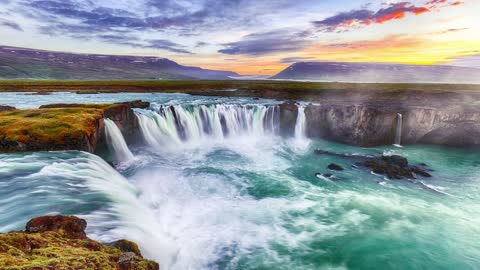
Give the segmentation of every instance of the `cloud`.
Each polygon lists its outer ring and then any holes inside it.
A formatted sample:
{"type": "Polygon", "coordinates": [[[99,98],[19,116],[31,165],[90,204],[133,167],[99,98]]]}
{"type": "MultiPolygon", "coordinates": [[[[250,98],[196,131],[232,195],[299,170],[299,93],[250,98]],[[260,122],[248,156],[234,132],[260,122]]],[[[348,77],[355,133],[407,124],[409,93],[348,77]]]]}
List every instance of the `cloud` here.
{"type": "Polygon", "coordinates": [[[442,31],[435,32],[432,34],[441,34],[454,33],[464,31],[469,29],[471,28],[449,28],[451,29],[447,29],[442,31]]]}
{"type": "Polygon", "coordinates": [[[97,35],[96,38],[105,42],[120,45],[133,47],[137,48],[152,49],[160,49],[176,53],[187,54],[192,54],[191,52],[185,49],[185,47],[179,44],[172,42],[168,40],[160,39],[142,39],[135,37],[131,36],[109,35],[97,35]]]}
{"type": "Polygon", "coordinates": [[[455,2],[450,4],[446,3],[446,0],[432,0],[421,6],[418,6],[409,2],[402,2],[387,4],[387,6],[376,11],[370,10],[365,8],[346,12],[342,12],[330,17],[317,21],[312,22],[320,31],[329,32],[340,32],[347,31],[353,28],[361,28],[373,24],[381,24],[392,20],[396,20],[404,18],[408,14],[418,15],[442,8],[448,5],[458,5],[463,4],[455,2]]]}
{"type": "Polygon", "coordinates": [[[286,57],[288,58],[284,58],[280,59],[280,63],[287,63],[285,64],[291,63],[302,62],[315,59],[314,57],[286,57]]]}
{"type": "Polygon", "coordinates": [[[348,42],[335,43],[323,44],[316,46],[316,50],[329,49],[335,49],[355,51],[360,51],[383,50],[388,49],[395,50],[405,48],[416,48],[422,46],[426,44],[425,40],[417,37],[413,37],[406,35],[390,35],[381,39],[375,40],[363,40],[348,42]]]}
{"type": "Polygon", "coordinates": [[[195,47],[199,48],[197,47],[203,47],[209,45],[210,43],[199,41],[201,42],[197,42],[195,46],[195,47]]]}
{"type": "Polygon", "coordinates": [[[0,18],[0,27],[6,27],[15,30],[19,31],[23,31],[23,28],[18,24],[12,21],[0,18]]]}
{"type": "Polygon", "coordinates": [[[465,56],[462,56],[451,59],[452,60],[454,60],[451,62],[447,64],[449,65],[465,67],[480,68],[480,51],[476,51],[477,54],[465,56]]]}
{"type": "Polygon", "coordinates": [[[255,56],[273,54],[271,53],[296,51],[300,50],[310,44],[300,33],[294,33],[287,31],[278,30],[278,31],[251,34],[244,37],[240,41],[224,44],[225,48],[218,51],[220,53],[232,55],[250,55],[255,56]]]}

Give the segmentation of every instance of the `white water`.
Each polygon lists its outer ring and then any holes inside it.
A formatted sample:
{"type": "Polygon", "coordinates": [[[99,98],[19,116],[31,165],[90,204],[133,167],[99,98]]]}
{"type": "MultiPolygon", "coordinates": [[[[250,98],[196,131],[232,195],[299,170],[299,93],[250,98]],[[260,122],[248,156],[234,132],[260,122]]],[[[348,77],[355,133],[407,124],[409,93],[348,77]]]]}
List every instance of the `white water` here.
{"type": "Polygon", "coordinates": [[[110,150],[114,154],[116,161],[121,162],[126,162],[134,159],[134,155],[132,153],[129,149],[122,134],[120,130],[117,126],[112,120],[108,119],[104,119],[107,144],[110,150]]]}
{"type": "Polygon", "coordinates": [[[310,143],[310,141],[307,137],[306,130],[306,122],[305,107],[303,106],[298,106],[298,111],[295,128],[293,143],[294,149],[301,151],[307,149],[310,143]]]}
{"type": "Polygon", "coordinates": [[[137,110],[136,114],[139,120],[141,131],[147,143],[153,147],[174,147],[186,144],[192,144],[196,145],[209,140],[220,140],[234,137],[247,136],[260,137],[278,133],[278,107],[271,105],[240,105],[218,104],[216,105],[182,106],[178,105],[172,106],[162,106],[156,111],[137,110]]]}
{"type": "Polygon", "coordinates": [[[401,138],[402,132],[403,118],[402,114],[398,113],[397,116],[397,121],[396,132],[394,145],[397,146],[401,146],[401,138]]]}

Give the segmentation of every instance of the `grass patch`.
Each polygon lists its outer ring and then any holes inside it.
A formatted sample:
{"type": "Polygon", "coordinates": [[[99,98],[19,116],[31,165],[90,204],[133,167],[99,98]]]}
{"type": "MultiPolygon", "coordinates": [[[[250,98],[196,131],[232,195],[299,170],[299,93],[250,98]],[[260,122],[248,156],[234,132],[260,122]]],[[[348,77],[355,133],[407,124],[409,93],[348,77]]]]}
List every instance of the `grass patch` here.
{"type": "Polygon", "coordinates": [[[480,92],[480,85],[470,84],[427,84],[405,83],[349,83],[327,82],[309,82],[275,81],[270,80],[254,81],[240,80],[218,81],[192,80],[158,81],[154,80],[146,81],[34,81],[8,80],[6,81],[0,81],[0,92],[11,91],[25,91],[46,92],[65,91],[86,92],[90,91],[105,92],[184,92],[218,90],[233,88],[246,90],[263,91],[306,91],[310,92],[335,91],[369,91],[392,92],[413,91],[434,92],[455,91],[480,92]]]}
{"type": "Polygon", "coordinates": [[[32,110],[17,110],[4,112],[0,113],[0,140],[13,141],[24,143],[48,144],[63,145],[82,140],[85,136],[90,137],[95,133],[97,121],[102,118],[105,110],[116,105],[86,105],[81,107],[63,108],[36,109],[32,110]]]}

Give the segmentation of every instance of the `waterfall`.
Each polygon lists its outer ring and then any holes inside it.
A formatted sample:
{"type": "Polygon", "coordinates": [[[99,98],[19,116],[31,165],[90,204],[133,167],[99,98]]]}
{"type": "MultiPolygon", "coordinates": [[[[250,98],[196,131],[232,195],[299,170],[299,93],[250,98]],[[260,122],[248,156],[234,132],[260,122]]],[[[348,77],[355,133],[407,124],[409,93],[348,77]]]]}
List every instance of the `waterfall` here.
{"type": "Polygon", "coordinates": [[[292,141],[292,143],[293,149],[299,152],[303,152],[308,149],[309,145],[310,145],[310,141],[307,137],[306,132],[306,122],[305,107],[303,106],[299,106],[298,108],[298,112],[295,127],[294,137],[292,141]]]}
{"type": "Polygon", "coordinates": [[[399,146],[401,145],[402,126],[403,118],[402,114],[398,113],[397,116],[397,121],[396,132],[394,145],[399,146]]]}
{"type": "Polygon", "coordinates": [[[107,144],[111,152],[114,154],[116,161],[121,162],[125,162],[133,159],[134,157],[128,147],[122,134],[120,130],[117,126],[112,120],[108,119],[104,119],[105,125],[105,129],[107,144]]]}
{"type": "Polygon", "coordinates": [[[305,109],[303,106],[299,106],[298,108],[298,112],[297,117],[295,128],[295,138],[300,139],[305,139],[306,137],[306,122],[305,109]]]}
{"type": "Polygon", "coordinates": [[[146,141],[149,145],[154,147],[167,146],[173,146],[188,143],[198,143],[208,139],[223,139],[245,135],[252,136],[263,136],[273,134],[278,134],[279,112],[278,106],[272,105],[249,105],[227,104],[217,104],[213,105],[185,105],[161,106],[154,111],[148,110],[137,110],[136,114],[139,120],[141,131],[146,141]]]}

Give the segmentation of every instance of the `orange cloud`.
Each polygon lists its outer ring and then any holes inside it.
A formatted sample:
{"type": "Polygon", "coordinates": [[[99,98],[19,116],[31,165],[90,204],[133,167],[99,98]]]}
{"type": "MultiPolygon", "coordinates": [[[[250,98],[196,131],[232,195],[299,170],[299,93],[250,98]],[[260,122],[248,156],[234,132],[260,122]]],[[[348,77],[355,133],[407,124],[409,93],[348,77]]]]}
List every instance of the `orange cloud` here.
{"type": "Polygon", "coordinates": [[[347,31],[351,28],[359,28],[359,26],[367,26],[373,23],[381,24],[392,20],[396,20],[405,18],[407,14],[411,14],[418,15],[440,9],[451,5],[453,6],[462,4],[464,2],[455,2],[447,5],[447,0],[432,0],[421,6],[418,6],[410,2],[405,2],[393,3],[377,11],[365,9],[352,10],[347,12],[342,12],[319,21],[315,21],[312,23],[322,31],[326,32],[347,31]]]}

